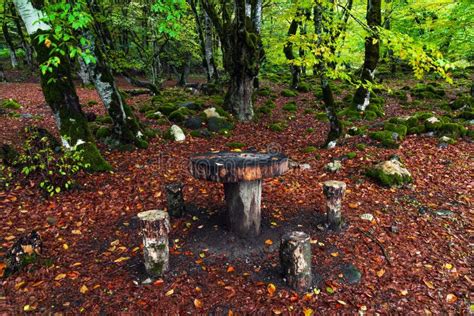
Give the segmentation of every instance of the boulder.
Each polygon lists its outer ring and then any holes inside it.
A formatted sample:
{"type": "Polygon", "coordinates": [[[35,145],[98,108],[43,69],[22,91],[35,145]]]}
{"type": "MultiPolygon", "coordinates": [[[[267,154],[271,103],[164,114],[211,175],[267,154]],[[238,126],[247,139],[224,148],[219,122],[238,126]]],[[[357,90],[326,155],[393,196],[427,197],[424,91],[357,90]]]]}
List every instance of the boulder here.
{"type": "Polygon", "coordinates": [[[172,125],[169,131],[172,138],[174,140],[178,142],[181,142],[185,140],[185,135],[183,131],[180,127],[176,125],[172,125]]]}
{"type": "Polygon", "coordinates": [[[179,104],[179,107],[184,107],[190,110],[196,111],[200,111],[201,109],[201,105],[191,101],[187,101],[189,102],[186,102],[179,104]]]}
{"type": "Polygon", "coordinates": [[[203,111],[206,116],[208,119],[214,117],[221,118],[221,117],[214,107],[210,107],[212,108],[209,108],[203,111]]]}
{"type": "Polygon", "coordinates": [[[201,128],[202,123],[202,119],[198,116],[192,116],[194,117],[190,117],[185,121],[184,126],[189,129],[194,130],[201,128]]]}
{"type": "Polygon", "coordinates": [[[367,175],[372,178],[376,180],[382,184],[389,187],[394,186],[399,186],[408,183],[412,182],[412,177],[410,173],[404,166],[401,162],[395,159],[390,160],[378,163],[367,171],[367,175]]]}
{"type": "Polygon", "coordinates": [[[226,118],[218,117],[210,117],[208,120],[208,127],[209,131],[214,132],[218,132],[224,130],[229,130],[233,128],[233,124],[225,119],[226,118]]]}

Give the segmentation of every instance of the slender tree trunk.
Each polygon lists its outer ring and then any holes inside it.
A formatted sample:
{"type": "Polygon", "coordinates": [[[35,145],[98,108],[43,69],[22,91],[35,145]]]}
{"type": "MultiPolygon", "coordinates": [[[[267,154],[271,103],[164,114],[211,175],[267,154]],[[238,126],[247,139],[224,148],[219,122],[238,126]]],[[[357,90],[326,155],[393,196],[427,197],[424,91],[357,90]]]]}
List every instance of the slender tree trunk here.
{"type": "MultiPolygon", "coordinates": [[[[298,66],[291,63],[295,58],[293,51],[293,46],[292,42],[288,41],[287,41],[284,47],[284,52],[287,59],[290,63],[290,69],[292,77],[292,81],[291,88],[295,89],[298,88],[300,80],[301,70],[302,69],[298,66]]],[[[288,32],[288,37],[295,35],[297,31],[299,23],[295,20],[297,19],[293,19],[290,25],[288,32]]]]}
{"type": "MultiPolygon", "coordinates": [[[[90,169],[98,171],[111,170],[110,165],[103,159],[94,142],[94,139],[89,129],[88,124],[80,105],[72,79],[70,62],[67,56],[58,55],[54,56],[59,58],[61,62],[52,72],[41,73],[41,84],[44,96],[46,101],[52,110],[62,139],[63,146],[67,148],[76,147],[83,150],[83,157],[85,162],[90,164],[90,169]]],[[[30,0],[14,0],[14,4],[20,15],[25,25],[37,54],[37,60],[40,65],[47,62],[50,57],[50,53],[55,40],[52,35],[47,38],[52,42],[50,46],[45,43],[39,43],[37,37],[42,34],[47,35],[51,35],[51,30],[50,26],[42,22],[37,22],[45,15],[42,11],[35,8],[30,0]]]]}
{"type": "Polygon", "coordinates": [[[87,66],[82,58],[78,58],[79,68],[78,75],[83,85],[86,86],[90,85],[92,83],[91,79],[91,75],[89,69],[89,67],[87,66]]]}
{"type": "Polygon", "coordinates": [[[126,144],[132,144],[143,149],[148,145],[141,132],[139,122],[123,99],[117,87],[111,70],[106,63],[104,55],[99,43],[96,40],[90,32],[84,35],[89,41],[89,48],[94,54],[96,58],[96,63],[89,63],[88,68],[91,78],[102,101],[107,111],[113,122],[113,126],[112,135],[109,144],[115,147],[126,144]]]}
{"type": "Polygon", "coordinates": [[[11,65],[14,69],[18,67],[18,58],[17,58],[15,46],[9,32],[8,26],[5,20],[2,26],[2,28],[3,34],[9,50],[10,55],[11,65]]]}
{"type": "Polygon", "coordinates": [[[364,111],[370,103],[370,91],[364,84],[370,83],[374,81],[375,71],[379,58],[379,36],[378,38],[376,27],[381,26],[381,0],[367,0],[367,13],[366,17],[368,26],[371,28],[372,32],[365,40],[365,56],[361,78],[362,83],[357,90],[354,97],[354,103],[359,111],[364,111]]]}
{"type": "Polygon", "coordinates": [[[12,14],[15,24],[17,32],[20,38],[21,44],[22,47],[25,52],[25,60],[27,65],[31,68],[33,68],[33,55],[31,46],[27,41],[25,38],[21,24],[21,21],[17,14],[17,13],[14,7],[12,6],[11,10],[12,14]]]}
{"type": "Polygon", "coordinates": [[[183,66],[182,71],[179,78],[178,85],[183,87],[186,85],[190,70],[191,64],[191,59],[192,55],[189,53],[187,53],[185,58],[186,58],[185,62],[183,66]]]}
{"type": "MultiPolygon", "coordinates": [[[[326,74],[327,70],[326,60],[322,59],[317,63],[315,68],[320,78],[323,95],[323,99],[325,106],[326,113],[330,123],[330,129],[324,146],[328,146],[331,142],[335,142],[342,134],[342,125],[337,116],[336,106],[331,88],[326,74]]],[[[317,4],[314,10],[314,18],[316,34],[319,36],[317,42],[319,47],[325,44],[322,37],[322,31],[329,32],[323,24],[323,14],[329,15],[325,20],[326,23],[331,23],[333,16],[332,17],[333,12],[325,11],[322,4],[317,4]]],[[[330,46],[332,42],[336,40],[332,35],[326,43],[330,46]]]]}
{"type": "MultiPolygon", "coordinates": [[[[386,6],[388,7],[384,22],[384,28],[388,30],[392,29],[391,28],[391,24],[392,6],[392,0],[385,0],[386,6]]],[[[389,59],[390,67],[392,75],[393,74],[395,74],[397,69],[396,68],[396,64],[393,50],[389,48],[387,52],[389,59]]]]}
{"type": "Polygon", "coordinates": [[[4,71],[3,66],[0,62],[0,82],[7,82],[7,81],[4,71]]]}

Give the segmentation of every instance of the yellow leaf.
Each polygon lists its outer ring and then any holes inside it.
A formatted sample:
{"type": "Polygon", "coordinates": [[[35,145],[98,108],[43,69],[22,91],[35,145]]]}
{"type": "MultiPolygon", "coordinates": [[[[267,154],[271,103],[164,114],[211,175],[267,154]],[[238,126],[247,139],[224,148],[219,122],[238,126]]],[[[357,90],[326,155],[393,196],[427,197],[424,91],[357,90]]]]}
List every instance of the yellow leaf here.
{"type": "Polygon", "coordinates": [[[349,208],[354,209],[358,208],[358,203],[350,203],[348,204],[349,208]]]}
{"type": "Polygon", "coordinates": [[[446,263],[443,267],[448,270],[449,270],[453,269],[453,265],[449,263],[446,263]]]}
{"type": "Polygon", "coordinates": [[[49,48],[50,47],[52,43],[51,40],[47,39],[46,38],[44,43],[47,48],[49,48]]]}
{"type": "Polygon", "coordinates": [[[80,292],[83,294],[87,293],[89,290],[86,285],[82,285],[80,289],[80,292]]]}
{"type": "Polygon", "coordinates": [[[58,274],[55,278],[56,281],[59,281],[65,278],[66,276],[66,274],[62,273],[60,274],[58,274]]]}
{"type": "Polygon", "coordinates": [[[32,311],[33,310],[31,306],[29,305],[24,305],[23,310],[26,312],[32,311]]]}
{"type": "Polygon", "coordinates": [[[269,246],[273,244],[273,241],[271,239],[267,239],[265,242],[265,244],[269,246]]]}
{"type": "Polygon", "coordinates": [[[282,311],[278,309],[274,308],[276,309],[273,309],[272,311],[275,315],[279,315],[282,314],[282,311]]]}
{"type": "Polygon", "coordinates": [[[4,238],[6,241],[10,241],[15,239],[15,236],[11,235],[9,236],[8,236],[4,238]]]}
{"type": "Polygon", "coordinates": [[[408,293],[408,291],[406,290],[402,290],[400,291],[401,295],[406,296],[408,293]]]}
{"type": "Polygon", "coordinates": [[[424,281],[426,280],[423,281],[426,286],[431,289],[435,289],[435,288],[432,282],[428,281],[424,281]]]}
{"type": "Polygon", "coordinates": [[[170,296],[174,294],[174,289],[172,289],[168,291],[165,293],[165,296],[170,296]]]}
{"type": "Polygon", "coordinates": [[[29,255],[33,254],[33,250],[34,252],[32,245],[21,245],[22,249],[25,253],[29,255]]]}
{"type": "Polygon", "coordinates": [[[115,260],[114,261],[115,263],[119,263],[130,259],[130,257],[121,257],[115,260]]]}
{"type": "Polygon", "coordinates": [[[82,234],[80,230],[72,230],[72,234],[77,235],[78,235],[82,234]]]}
{"type": "Polygon", "coordinates": [[[227,269],[227,272],[230,273],[235,271],[235,268],[233,266],[229,266],[227,269]]]}
{"type": "Polygon", "coordinates": [[[336,257],[340,256],[339,255],[339,253],[338,252],[335,252],[331,253],[331,256],[336,257]]]}
{"type": "Polygon", "coordinates": [[[63,249],[66,250],[70,249],[69,248],[68,244],[64,243],[63,245],[63,249]]]}
{"type": "Polygon", "coordinates": [[[457,299],[456,295],[455,295],[451,293],[449,293],[446,297],[446,301],[450,304],[451,304],[457,301],[457,299]]]}
{"type": "Polygon", "coordinates": [[[203,305],[201,300],[197,299],[194,299],[194,306],[197,308],[202,308],[203,305]]]}
{"type": "Polygon", "coordinates": [[[341,300],[337,300],[338,303],[344,306],[348,305],[347,304],[346,302],[341,300]]]}
{"type": "Polygon", "coordinates": [[[275,292],[276,291],[276,287],[273,283],[269,283],[267,287],[267,289],[268,293],[272,296],[275,292]]]}
{"type": "Polygon", "coordinates": [[[377,271],[377,275],[378,277],[382,277],[385,273],[385,270],[383,269],[379,269],[381,270],[377,271]]]}
{"type": "Polygon", "coordinates": [[[305,316],[310,316],[314,313],[313,309],[309,308],[304,308],[303,311],[305,316]]]}

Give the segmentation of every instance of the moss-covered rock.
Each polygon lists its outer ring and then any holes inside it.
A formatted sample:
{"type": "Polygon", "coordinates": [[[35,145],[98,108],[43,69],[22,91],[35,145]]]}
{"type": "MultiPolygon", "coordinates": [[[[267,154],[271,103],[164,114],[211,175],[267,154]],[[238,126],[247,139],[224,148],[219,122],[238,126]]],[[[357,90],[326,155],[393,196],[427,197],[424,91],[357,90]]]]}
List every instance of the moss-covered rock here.
{"type": "Polygon", "coordinates": [[[406,126],[402,124],[398,124],[387,122],[384,125],[384,130],[397,133],[400,140],[403,140],[407,134],[407,126],[406,126]]]}
{"type": "Polygon", "coordinates": [[[169,114],[169,119],[174,122],[176,123],[180,123],[183,122],[192,115],[193,115],[193,111],[185,107],[179,107],[179,108],[169,114]]]}
{"type": "Polygon", "coordinates": [[[415,85],[416,86],[411,89],[413,97],[414,96],[423,99],[438,99],[445,96],[446,94],[443,88],[437,87],[432,84],[422,84],[420,83],[415,85]]]}
{"type": "Polygon", "coordinates": [[[95,135],[97,139],[104,139],[107,137],[111,136],[112,133],[111,128],[105,126],[101,126],[96,130],[95,135]]]}
{"type": "Polygon", "coordinates": [[[390,148],[398,148],[399,144],[398,143],[399,138],[397,133],[391,131],[387,131],[383,130],[384,131],[378,131],[369,133],[369,137],[380,142],[383,146],[390,148]]]}
{"type": "Polygon", "coordinates": [[[365,150],[366,146],[366,144],[362,143],[358,143],[357,145],[356,143],[356,148],[361,151],[365,150]]]}
{"type": "Polygon", "coordinates": [[[460,96],[455,100],[448,105],[452,108],[450,109],[457,110],[465,107],[468,108],[473,108],[474,106],[474,98],[470,96],[460,96]]]}
{"type": "Polygon", "coordinates": [[[194,130],[190,132],[190,135],[193,137],[205,138],[209,138],[211,135],[211,133],[206,129],[201,129],[197,130],[194,130]]]}
{"type": "Polygon", "coordinates": [[[355,152],[350,152],[346,154],[346,157],[349,159],[354,159],[357,155],[357,153],[355,152]]]}
{"type": "Polygon", "coordinates": [[[209,131],[214,132],[220,132],[224,130],[230,130],[234,128],[233,124],[226,119],[221,117],[212,117],[208,119],[207,124],[209,131]]]}
{"type": "Polygon", "coordinates": [[[102,115],[104,116],[99,116],[96,118],[96,122],[100,124],[112,124],[113,122],[113,121],[111,117],[107,115],[102,115]]]}
{"type": "Polygon", "coordinates": [[[298,95],[298,93],[294,90],[288,89],[284,89],[281,91],[281,95],[285,97],[294,97],[298,95]]]}
{"type": "Polygon", "coordinates": [[[159,111],[152,110],[150,111],[145,114],[145,118],[150,119],[159,119],[163,117],[163,114],[159,111]]]}
{"type": "Polygon", "coordinates": [[[382,185],[390,187],[394,186],[398,186],[412,182],[412,177],[410,173],[403,165],[400,161],[393,159],[386,161],[382,162],[367,170],[367,175],[377,181],[382,185]]]}
{"type": "Polygon", "coordinates": [[[291,102],[289,102],[284,105],[282,109],[289,112],[296,112],[297,110],[297,106],[295,102],[293,101],[291,102]]]}
{"type": "Polygon", "coordinates": [[[269,129],[275,132],[280,132],[284,131],[287,127],[287,124],[284,122],[273,122],[269,127],[269,129]]]}
{"type": "Polygon", "coordinates": [[[157,107],[157,110],[167,116],[171,115],[170,114],[178,109],[178,106],[174,104],[168,103],[169,104],[164,104],[157,107]]]}
{"type": "Polygon", "coordinates": [[[442,123],[437,127],[436,131],[439,136],[445,136],[450,137],[454,139],[456,139],[460,137],[465,136],[467,132],[467,130],[463,125],[456,123],[442,123]]]}

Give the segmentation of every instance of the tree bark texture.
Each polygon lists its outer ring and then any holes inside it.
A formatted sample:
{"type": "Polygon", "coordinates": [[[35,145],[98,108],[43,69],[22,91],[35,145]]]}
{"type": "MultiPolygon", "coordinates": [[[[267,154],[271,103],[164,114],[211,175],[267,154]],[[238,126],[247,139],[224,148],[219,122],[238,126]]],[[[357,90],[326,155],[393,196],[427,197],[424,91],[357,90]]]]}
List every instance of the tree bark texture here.
{"type": "MultiPolygon", "coordinates": [[[[299,85],[301,72],[301,68],[300,67],[293,64],[290,64],[290,69],[292,77],[292,81],[291,88],[296,89],[297,89],[299,85]]],[[[292,62],[295,58],[293,50],[293,44],[289,41],[287,41],[284,47],[284,53],[288,61],[292,62]]],[[[297,31],[299,23],[298,23],[296,19],[293,19],[290,25],[288,32],[288,37],[295,35],[297,31]]]]}
{"type": "Polygon", "coordinates": [[[229,225],[231,230],[240,236],[246,238],[251,238],[260,235],[261,209],[262,180],[255,181],[246,181],[235,183],[225,183],[224,188],[225,198],[227,206],[227,212],[229,225]]]}
{"type": "Polygon", "coordinates": [[[312,285],[312,273],[311,262],[312,254],[311,249],[310,236],[303,232],[295,231],[283,235],[280,247],[280,261],[284,276],[288,285],[296,291],[307,291],[312,285]]]}
{"type": "MultiPolygon", "coordinates": [[[[366,17],[368,26],[371,30],[371,34],[365,38],[365,55],[361,78],[362,84],[366,84],[374,81],[375,75],[375,71],[379,58],[379,46],[380,48],[379,37],[376,28],[381,26],[381,0],[367,0],[367,12],[366,17]]],[[[359,111],[364,111],[370,103],[370,92],[368,88],[360,85],[357,90],[354,97],[354,103],[359,111]]]]}
{"type": "Polygon", "coordinates": [[[167,195],[168,213],[173,217],[182,217],[185,212],[185,205],[183,195],[183,183],[173,183],[165,186],[166,194],[167,195]]]}
{"type": "Polygon", "coordinates": [[[5,41],[7,44],[9,51],[10,59],[12,68],[14,69],[18,67],[18,58],[17,58],[15,46],[9,32],[8,25],[5,20],[2,26],[2,29],[5,41]]]}
{"type": "Polygon", "coordinates": [[[327,181],[323,183],[323,192],[326,198],[326,202],[327,222],[330,228],[330,229],[337,230],[341,229],[342,221],[341,208],[342,200],[344,196],[346,188],[346,183],[339,181],[327,181]]]}
{"type": "Polygon", "coordinates": [[[168,235],[170,231],[170,222],[168,213],[160,210],[152,210],[143,212],[137,214],[140,222],[141,232],[143,238],[144,252],[144,259],[145,267],[149,275],[153,277],[161,277],[169,268],[169,244],[168,235]]]}

